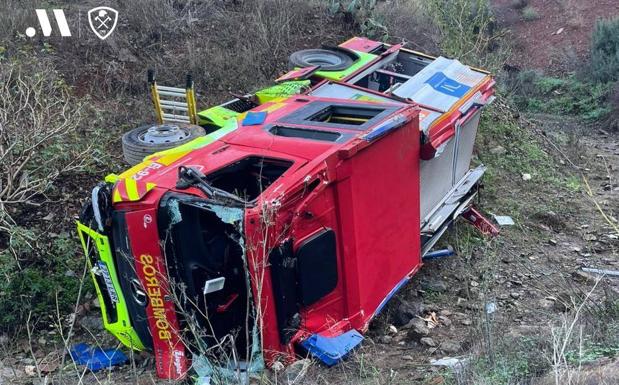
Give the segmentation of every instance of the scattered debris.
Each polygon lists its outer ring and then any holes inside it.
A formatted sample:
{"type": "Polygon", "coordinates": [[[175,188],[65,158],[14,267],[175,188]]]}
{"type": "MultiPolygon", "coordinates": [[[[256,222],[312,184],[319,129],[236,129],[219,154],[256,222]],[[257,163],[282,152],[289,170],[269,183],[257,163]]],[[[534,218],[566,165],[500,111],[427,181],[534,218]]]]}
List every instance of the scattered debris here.
{"type": "Polygon", "coordinates": [[[515,223],[511,216],[501,216],[492,214],[496,222],[501,226],[510,226],[515,225],[515,223]]]}
{"type": "Polygon", "coordinates": [[[594,268],[582,268],[583,271],[596,274],[603,275],[611,276],[615,277],[619,277],[619,270],[600,269],[594,268]]]}
{"type": "Polygon", "coordinates": [[[422,318],[426,323],[426,326],[430,329],[437,327],[440,323],[435,312],[430,312],[426,317],[422,318]]]}
{"type": "Polygon", "coordinates": [[[485,306],[485,310],[486,314],[492,314],[497,311],[497,306],[495,302],[487,302],[485,306]]]}
{"type": "Polygon", "coordinates": [[[464,365],[466,361],[458,358],[450,357],[443,357],[445,358],[437,359],[431,359],[430,361],[431,365],[438,366],[445,366],[451,368],[453,368],[464,365]]]}

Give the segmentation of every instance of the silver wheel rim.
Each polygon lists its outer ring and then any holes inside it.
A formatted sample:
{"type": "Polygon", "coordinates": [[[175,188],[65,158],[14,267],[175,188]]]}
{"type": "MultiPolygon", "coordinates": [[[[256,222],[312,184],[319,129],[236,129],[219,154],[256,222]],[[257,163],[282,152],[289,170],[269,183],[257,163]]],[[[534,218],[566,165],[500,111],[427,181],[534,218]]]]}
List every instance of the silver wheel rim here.
{"type": "Polygon", "coordinates": [[[170,124],[166,124],[162,125],[150,126],[147,130],[138,135],[138,139],[142,142],[150,144],[163,144],[181,141],[189,137],[189,132],[179,126],[170,124]]]}

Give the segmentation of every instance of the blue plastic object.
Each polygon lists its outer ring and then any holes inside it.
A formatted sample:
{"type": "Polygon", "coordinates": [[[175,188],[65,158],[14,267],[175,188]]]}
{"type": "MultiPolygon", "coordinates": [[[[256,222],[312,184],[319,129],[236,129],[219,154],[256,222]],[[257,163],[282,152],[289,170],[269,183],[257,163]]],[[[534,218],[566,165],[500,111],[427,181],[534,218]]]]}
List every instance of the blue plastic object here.
{"type": "Polygon", "coordinates": [[[258,125],[263,124],[267,116],[267,112],[263,111],[259,112],[248,112],[242,122],[242,126],[246,126],[258,125]]]}
{"type": "Polygon", "coordinates": [[[424,261],[428,260],[437,259],[439,258],[451,256],[455,254],[454,250],[450,247],[451,248],[428,252],[423,258],[424,261]]]}
{"type": "Polygon", "coordinates": [[[307,350],[310,354],[321,361],[329,367],[334,365],[342,360],[356,347],[362,342],[364,337],[354,329],[340,335],[333,337],[325,337],[318,334],[314,334],[307,339],[301,342],[301,346],[307,350]]]}
{"type": "Polygon", "coordinates": [[[86,365],[88,369],[94,372],[114,366],[126,363],[128,360],[127,356],[122,351],[115,349],[104,349],[97,347],[91,347],[89,344],[81,343],[73,346],[70,351],[71,356],[78,365],[86,365]]]}

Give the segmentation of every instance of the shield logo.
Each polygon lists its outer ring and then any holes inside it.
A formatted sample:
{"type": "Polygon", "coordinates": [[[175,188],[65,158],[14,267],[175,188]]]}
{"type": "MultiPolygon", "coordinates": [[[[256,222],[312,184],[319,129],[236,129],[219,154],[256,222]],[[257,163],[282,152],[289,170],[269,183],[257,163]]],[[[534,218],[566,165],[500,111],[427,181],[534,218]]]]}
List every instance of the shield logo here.
{"type": "Polygon", "coordinates": [[[110,36],[117,24],[118,18],[118,12],[114,9],[109,7],[101,6],[92,9],[88,11],[88,21],[93,32],[102,40],[103,40],[110,36]]]}

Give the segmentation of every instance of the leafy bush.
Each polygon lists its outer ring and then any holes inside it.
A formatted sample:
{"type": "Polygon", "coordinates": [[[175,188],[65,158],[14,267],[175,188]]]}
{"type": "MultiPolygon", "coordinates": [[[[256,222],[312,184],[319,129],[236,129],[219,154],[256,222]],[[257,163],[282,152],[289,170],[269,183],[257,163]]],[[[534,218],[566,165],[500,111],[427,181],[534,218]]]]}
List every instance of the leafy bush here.
{"type": "MultiPolygon", "coordinates": [[[[0,331],[10,331],[24,325],[30,313],[33,321],[51,316],[55,319],[57,310],[63,315],[69,314],[75,305],[85,261],[74,256],[81,250],[76,237],[72,234],[65,233],[60,235],[48,234],[20,227],[12,227],[11,232],[10,243],[6,249],[0,252],[0,331]]],[[[88,279],[85,283],[91,287],[88,279]]]]}
{"type": "Polygon", "coordinates": [[[609,99],[610,111],[606,120],[605,125],[609,130],[614,131],[619,131],[619,82],[616,82],[610,95],[609,99]]]}
{"type": "Polygon", "coordinates": [[[609,113],[610,108],[606,102],[610,88],[609,84],[584,82],[572,75],[566,78],[559,78],[540,75],[533,71],[524,71],[518,75],[516,101],[519,107],[531,112],[578,115],[587,120],[598,120],[604,118],[609,113]]]}
{"type": "Polygon", "coordinates": [[[345,20],[352,24],[359,29],[362,35],[373,39],[384,40],[388,39],[388,30],[376,14],[377,0],[330,0],[329,11],[333,15],[343,15],[345,20]]]}
{"type": "Polygon", "coordinates": [[[495,19],[488,0],[429,0],[423,3],[429,17],[440,31],[441,40],[440,47],[445,55],[457,58],[464,63],[482,66],[493,70],[502,67],[504,56],[498,48],[498,41],[503,33],[497,30],[495,19]]]}
{"type": "Polygon", "coordinates": [[[592,51],[591,55],[592,75],[595,80],[602,82],[619,81],[619,17],[612,20],[597,20],[592,36],[592,51]]]}
{"type": "Polygon", "coordinates": [[[525,21],[531,21],[539,19],[539,14],[536,8],[535,8],[531,6],[526,6],[522,11],[522,16],[525,21]]]}

